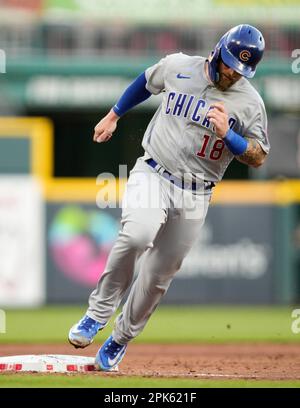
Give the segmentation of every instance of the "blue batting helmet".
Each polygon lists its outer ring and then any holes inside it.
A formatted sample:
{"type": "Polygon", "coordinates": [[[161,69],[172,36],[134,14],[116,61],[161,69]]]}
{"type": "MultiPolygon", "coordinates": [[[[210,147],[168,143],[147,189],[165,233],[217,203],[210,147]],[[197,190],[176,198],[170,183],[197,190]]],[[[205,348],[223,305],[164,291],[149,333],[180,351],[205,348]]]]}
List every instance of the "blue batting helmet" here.
{"type": "Polygon", "coordinates": [[[257,65],[263,56],[265,46],[265,42],[263,36],[259,30],[252,26],[247,24],[241,24],[233,28],[224,34],[212,52],[209,59],[209,74],[213,82],[218,82],[219,76],[217,69],[220,57],[224,63],[238,73],[248,78],[252,78],[255,74],[257,65]]]}

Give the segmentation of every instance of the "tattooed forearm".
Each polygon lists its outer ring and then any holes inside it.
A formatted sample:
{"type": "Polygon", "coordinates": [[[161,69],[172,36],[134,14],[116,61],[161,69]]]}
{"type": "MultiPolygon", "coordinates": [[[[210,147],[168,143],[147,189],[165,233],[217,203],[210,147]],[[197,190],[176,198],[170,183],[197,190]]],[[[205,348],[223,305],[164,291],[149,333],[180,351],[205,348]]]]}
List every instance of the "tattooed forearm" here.
{"type": "Polygon", "coordinates": [[[264,160],[265,160],[266,154],[262,149],[259,143],[256,141],[250,138],[245,138],[248,142],[248,146],[246,151],[242,155],[236,156],[235,155],[236,159],[245,164],[254,167],[258,167],[263,164],[264,160]]]}

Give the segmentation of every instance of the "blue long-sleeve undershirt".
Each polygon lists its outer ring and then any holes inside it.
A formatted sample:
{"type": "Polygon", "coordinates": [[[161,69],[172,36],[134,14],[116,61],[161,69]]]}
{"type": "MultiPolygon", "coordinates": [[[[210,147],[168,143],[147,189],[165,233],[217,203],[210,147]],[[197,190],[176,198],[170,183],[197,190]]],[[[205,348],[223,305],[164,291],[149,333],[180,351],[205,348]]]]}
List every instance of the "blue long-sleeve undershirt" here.
{"type": "Polygon", "coordinates": [[[147,81],[146,82],[145,72],[141,73],[129,86],[122,95],[116,104],[112,109],[119,116],[121,116],[134,107],[147,99],[151,96],[151,93],[146,89],[146,85],[147,81]]]}

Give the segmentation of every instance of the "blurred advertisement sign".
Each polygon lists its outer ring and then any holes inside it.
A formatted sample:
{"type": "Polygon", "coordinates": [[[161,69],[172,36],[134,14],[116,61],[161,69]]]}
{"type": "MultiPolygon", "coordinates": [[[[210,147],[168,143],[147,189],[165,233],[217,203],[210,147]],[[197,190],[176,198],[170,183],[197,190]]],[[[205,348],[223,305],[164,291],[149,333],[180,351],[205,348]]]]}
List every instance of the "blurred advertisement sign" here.
{"type": "MultiPolygon", "coordinates": [[[[132,81],[123,77],[99,76],[53,76],[34,76],[26,83],[25,94],[25,99],[28,106],[68,107],[105,106],[109,105],[117,100],[120,94],[132,81]]],[[[264,77],[263,80],[255,84],[258,91],[264,94],[265,103],[272,108],[283,109],[298,109],[300,105],[300,93],[298,85],[299,77],[289,75],[283,76],[264,77]],[[281,86],[277,87],[280,81],[281,86]]],[[[154,102],[152,97],[146,106],[153,105],[159,105],[159,100],[154,102]]]]}
{"type": "Polygon", "coordinates": [[[221,15],[223,21],[234,21],[239,22],[252,20],[257,22],[262,21],[267,21],[290,22],[298,22],[297,8],[299,5],[299,0],[195,0],[190,0],[186,3],[181,0],[143,0],[143,2],[136,0],[113,0],[0,0],[0,9],[15,12],[17,11],[34,13],[50,19],[67,19],[74,16],[79,19],[83,18],[104,20],[105,22],[112,21],[143,23],[159,23],[164,24],[172,22],[196,23],[203,22],[215,22],[216,15],[221,15]],[[271,11],[271,16],[262,12],[262,10],[271,11]],[[238,6],[238,13],[235,12],[238,6]]]}
{"type": "Polygon", "coordinates": [[[91,204],[73,203],[67,203],[62,205],[48,204],[47,228],[48,250],[47,262],[48,280],[47,290],[48,294],[48,300],[52,302],[72,302],[85,301],[91,290],[96,284],[103,272],[111,249],[117,237],[119,229],[119,210],[113,209],[100,210],[91,204]]]}
{"type": "Polygon", "coordinates": [[[37,11],[42,9],[42,6],[44,2],[44,0],[0,0],[0,7],[5,8],[22,9],[32,11],[37,11]]]}
{"type": "Polygon", "coordinates": [[[299,0],[261,0],[231,1],[227,0],[220,1],[212,0],[190,0],[186,3],[181,0],[145,0],[142,2],[138,0],[113,0],[48,0],[45,4],[45,10],[47,14],[52,17],[65,16],[69,13],[76,14],[76,17],[82,18],[84,17],[104,19],[105,22],[109,21],[136,22],[141,23],[146,22],[165,23],[179,21],[192,22],[207,21],[215,21],[217,15],[221,15],[223,21],[235,20],[240,22],[245,19],[255,19],[255,21],[267,21],[271,16],[261,13],[262,7],[272,10],[272,19],[281,21],[285,20],[292,21],[297,21],[296,14],[299,0]],[[237,14],[235,8],[239,5],[239,13],[237,14]]]}
{"type": "MultiPolygon", "coordinates": [[[[5,61],[5,55],[0,49],[0,72],[4,70],[6,62],[6,74],[0,76],[1,83],[2,105],[8,103],[12,106],[26,108],[24,107],[34,108],[38,107],[49,108],[92,108],[107,107],[116,102],[120,95],[138,74],[157,60],[145,61],[137,66],[134,62],[131,68],[126,68],[125,59],[120,59],[119,66],[112,60],[106,64],[98,60],[85,64],[72,61],[68,64],[56,61],[52,65],[40,60],[33,59],[26,67],[26,74],[21,65],[16,60],[11,66],[9,61],[5,61]],[[114,71],[114,75],[107,74],[114,71]]],[[[279,70],[272,71],[267,67],[258,75],[257,80],[251,81],[260,94],[264,95],[265,104],[271,108],[286,110],[298,110],[300,105],[299,76],[298,72],[299,58],[295,56],[292,60],[285,64],[281,75],[279,70]]],[[[142,107],[158,106],[160,100],[156,97],[148,99],[142,107]]]]}
{"type": "MultiPolygon", "coordinates": [[[[290,76],[278,75],[268,77],[264,77],[263,84],[264,99],[265,103],[271,106],[276,109],[287,109],[297,111],[299,110],[300,102],[299,75],[290,76]],[[280,82],[280,88],[278,85],[280,82]]],[[[299,73],[298,69],[299,60],[295,58],[293,68],[294,66],[294,74],[299,73]]]]}
{"type": "Polygon", "coordinates": [[[103,272],[108,258],[109,253],[117,236],[119,228],[119,224],[117,220],[108,213],[94,209],[92,210],[78,206],[71,205],[62,208],[56,213],[54,218],[51,223],[48,235],[50,251],[53,262],[61,271],[64,275],[68,276],[74,281],[90,287],[96,284],[99,278],[103,272]]]}
{"type": "MultiPolygon", "coordinates": [[[[202,229],[200,238],[188,257],[184,263],[184,268],[182,273],[177,275],[179,279],[201,276],[205,278],[215,279],[226,278],[241,278],[250,280],[263,278],[268,272],[271,252],[271,248],[267,242],[259,243],[247,236],[237,238],[234,242],[229,242],[217,243],[214,234],[216,234],[216,229],[211,223],[207,222],[202,229]]],[[[220,238],[220,231],[218,235],[220,238]]]]}
{"type": "MultiPolygon", "coordinates": [[[[206,222],[199,235],[199,239],[195,244],[172,283],[163,301],[167,303],[189,304],[198,303],[251,304],[269,304],[281,302],[276,292],[277,284],[276,247],[277,243],[274,232],[276,210],[270,206],[254,206],[214,205],[209,209],[206,222]]],[[[47,268],[47,298],[49,302],[86,302],[92,290],[103,272],[111,249],[117,237],[121,210],[109,208],[102,210],[96,208],[94,204],[74,203],[56,203],[52,202],[47,204],[47,235],[48,239],[47,268]]]]}
{"type": "MultiPolygon", "coordinates": [[[[53,108],[57,109],[70,108],[92,108],[107,107],[116,102],[120,95],[138,74],[143,71],[149,66],[157,62],[157,58],[128,59],[121,57],[117,59],[111,58],[96,58],[86,61],[76,58],[49,59],[40,57],[23,60],[13,60],[5,59],[5,50],[0,51],[0,70],[6,67],[6,75],[0,75],[2,100],[1,105],[22,108],[53,108]]],[[[277,65],[263,64],[252,83],[262,96],[267,107],[284,110],[298,110],[300,105],[299,76],[299,69],[300,51],[296,48],[292,58],[277,65]]],[[[151,107],[158,106],[160,100],[156,97],[147,100],[141,107],[151,107]]]]}
{"type": "MultiPolygon", "coordinates": [[[[130,80],[122,77],[98,76],[86,76],[82,77],[78,76],[35,76],[30,79],[26,87],[26,101],[29,106],[62,107],[91,107],[108,106],[115,103],[119,96],[127,87],[131,82],[130,80]]],[[[160,98],[150,98],[143,107],[155,106],[159,106],[160,98]]]]}
{"type": "Polygon", "coordinates": [[[214,0],[214,2],[218,5],[226,5],[232,7],[233,5],[238,6],[261,6],[267,7],[299,5],[300,1],[298,0],[214,0]]]}
{"type": "Polygon", "coordinates": [[[44,302],[44,248],[43,225],[44,220],[43,211],[43,203],[39,183],[31,177],[23,176],[0,176],[0,306],[11,307],[35,306],[44,302]]]}
{"type": "Polygon", "coordinates": [[[278,302],[275,291],[277,278],[276,273],[276,242],[274,238],[275,212],[273,208],[268,206],[260,206],[214,205],[209,209],[205,224],[201,230],[198,240],[183,263],[182,269],[177,275],[167,295],[170,302],[178,301],[184,303],[265,304],[278,302]]]}
{"type": "Polygon", "coordinates": [[[266,177],[284,177],[299,178],[300,174],[300,121],[299,114],[290,112],[291,113],[278,113],[270,114],[269,117],[268,134],[269,132],[272,147],[268,159],[263,167],[257,173],[261,172],[266,177]]]}

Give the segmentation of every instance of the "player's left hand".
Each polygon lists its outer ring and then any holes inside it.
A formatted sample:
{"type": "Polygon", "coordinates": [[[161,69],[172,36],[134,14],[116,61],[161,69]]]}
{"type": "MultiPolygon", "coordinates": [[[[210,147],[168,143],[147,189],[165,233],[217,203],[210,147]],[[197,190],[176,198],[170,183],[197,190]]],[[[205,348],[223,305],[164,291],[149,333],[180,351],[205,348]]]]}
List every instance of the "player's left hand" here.
{"type": "Polygon", "coordinates": [[[222,102],[216,102],[216,103],[212,105],[212,109],[207,113],[207,117],[209,120],[214,126],[216,135],[221,138],[224,138],[229,128],[228,121],[228,114],[222,102]]]}

